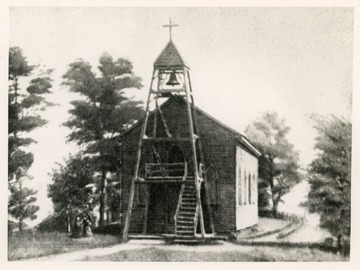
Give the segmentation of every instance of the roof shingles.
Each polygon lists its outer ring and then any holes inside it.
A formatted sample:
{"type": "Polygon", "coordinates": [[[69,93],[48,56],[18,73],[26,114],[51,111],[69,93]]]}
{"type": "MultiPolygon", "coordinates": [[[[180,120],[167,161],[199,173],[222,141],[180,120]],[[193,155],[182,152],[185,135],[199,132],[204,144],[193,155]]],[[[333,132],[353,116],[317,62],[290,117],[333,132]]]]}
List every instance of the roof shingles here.
{"type": "Polygon", "coordinates": [[[158,68],[162,68],[183,67],[185,66],[188,67],[186,63],[180,54],[172,41],[170,40],[169,42],[161,53],[158,57],[154,63],[154,67],[158,68]]]}

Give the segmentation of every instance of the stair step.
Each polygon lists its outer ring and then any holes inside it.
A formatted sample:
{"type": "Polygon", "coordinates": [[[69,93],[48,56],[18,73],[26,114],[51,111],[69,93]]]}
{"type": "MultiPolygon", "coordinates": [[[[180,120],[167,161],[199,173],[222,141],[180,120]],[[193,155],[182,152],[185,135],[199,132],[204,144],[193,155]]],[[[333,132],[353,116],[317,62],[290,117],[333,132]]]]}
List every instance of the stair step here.
{"type": "Polygon", "coordinates": [[[195,234],[194,233],[190,234],[185,234],[177,232],[176,236],[180,238],[194,239],[195,238],[195,234]]]}
{"type": "Polygon", "coordinates": [[[189,212],[195,212],[196,208],[196,206],[181,206],[180,211],[184,210],[182,211],[186,212],[184,211],[189,212]]]}
{"type": "Polygon", "coordinates": [[[185,205],[187,205],[196,206],[196,202],[183,202],[180,204],[185,205]]]}
{"type": "Polygon", "coordinates": [[[191,216],[191,217],[195,216],[195,211],[185,211],[189,209],[181,209],[179,213],[179,216],[191,216]]]}
{"type": "Polygon", "coordinates": [[[176,235],[176,238],[175,236],[174,240],[181,239],[185,240],[186,238],[186,240],[195,239],[195,235],[176,235]]]}
{"type": "Polygon", "coordinates": [[[182,204],[180,207],[181,210],[185,209],[193,211],[197,210],[196,209],[196,204],[193,205],[189,204],[182,204]]]}
{"type": "Polygon", "coordinates": [[[193,231],[194,227],[194,223],[190,224],[185,224],[177,225],[177,228],[186,229],[192,229],[193,231]]]}
{"type": "Polygon", "coordinates": [[[194,227],[194,223],[193,219],[192,221],[184,221],[178,220],[177,222],[177,226],[189,226],[194,227]]]}
{"type": "Polygon", "coordinates": [[[181,206],[190,207],[188,206],[192,207],[196,207],[196,202],[182,202],[180,206],[183,207],[181,206]]]}
{"type": "Polygon", "coordinates": [[[181,203],[184,204],[195,204],[196,206],[196,200],[192,199],[184,199],[186,200],[183,199],[181,203]]]}
{"type": "Polygon", "coordinates": [[[182,198],[183,202],[185,200],[193,201],[196,202],[196,198],[192,197],[183,196],[182,198]]]}
{"type": "Polygon", "coordinates": [[[180,223],[185,224],[183,223],[189,224],[193,224],[194,223],[194,219],[191,218],[187,219],[180,219],[178,218],[177,222],[180,223]]]}
{"type": "Polygon", "coordinates": [[[178,221],[189,221],[194,222],[194,215],[185,215],[181,216],[178,216],[178,221]]]}
{"type": "Polygon", "coordinates": [[[192,230],[186,230],[188,231],[184,230],[177,230],[176,233],[177,235],[186,236],[192,236],[196,235],[194,234],[194,230],[190,231],[192,230]]]}
{"type": "Polygon", "coordinates": [[[192,202],[196,203],[196,199],[194,198],[189,198],[183,197],[181,202],[192,202]]]}
{"type": "Polygon", "coordinates": [[[179,216],[184,217],[194,218],[194,217],[196,213],[195,211],[190,211],[186,209],[182,209],[182,210],[179,214],[179,216]]]}
{"type": "Polygon", "coordinates": [[[177,222],[177,228],[181,228],[192,229],[193,231],[194,227],[194,222],[188,223],[181,223],[177,222]]]}
{"type": "Polygon", "coordinates": [[[185,216],[183,216],[179,215],[178,218],[179,222],[180,220],[189,221],[193,221],[193,217],[185,216]]]}
{"type": "Polygon", "coordinates": [[[194,227],[194,222],[186,223],[182,222],[181,224],[181,222],[177,222],[177,227],[180,228],[188,228],[186,229],[191,228],[193,229],[194,227]]]}
{"type": "Polygon", "coordinates": [[[194,201],[183,201],[181,204],[181,206],[196,206],[196,202],[194,201]]]}
{"type": "Polygon", "coordinates": [[[196,209],[196,204],[192,204],[186,203],[188,204],[181,204],[180,208],[183,209],[187,209],[193,211],[197,210],[196,209]]]}
{"type": "Polygon", "coordinates": [[[194,223],[190,223],[192,224],[177,224],[176,228],[178,229],[189,230],[194,230],[194,223]]]}

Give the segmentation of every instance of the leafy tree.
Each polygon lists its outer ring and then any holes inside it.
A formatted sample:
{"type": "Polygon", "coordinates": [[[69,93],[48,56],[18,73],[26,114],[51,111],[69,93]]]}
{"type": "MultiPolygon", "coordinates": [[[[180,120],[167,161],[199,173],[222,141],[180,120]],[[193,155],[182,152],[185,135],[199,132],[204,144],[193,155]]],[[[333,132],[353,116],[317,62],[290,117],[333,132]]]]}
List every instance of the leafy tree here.
{"type": "Polygon", "coordinates": [[[352,124],[345,119],[334,116],[319,116],[315,118],[315,127],[319,133],[316,139],[315,148],[317,151],[317,157],[313,160],[308,169],[310,189],[308,196],[307,204],[311,212],[316,212],[320,214],[320,226],[327,229],[340,240],[341,236],[350,236],[351,193],[351,152],[352,124]]]}
{"type": "Polygon", "coordinates": [[[37,192],[34,191],[26,187],[22,187],[21,184],[19,186],[15,185],[11,187],[11,193],[9,201],[8,210],[9,214],[17,220],[18,220],[18,227],[21,232],[24,228],[24,224],[25,226],[24,220],[29,219],[33,220],[37,217],[35,214],[39,209],[39,207],[32,204],[37,200],[34,196],[37,192]]]}
{"type": "Polygon", "coordinates": [[[95,171],[99,172],[101,178],[100,191],[101,189],[100,204],[100,225],[104,225],[104,216],[106,205],[106,174],[117,170],[120,163],[119,143],[115,138],[126,128],[127,124],[132,123],[143,115],[143,110],[139,102],[136,102],[126,97],[125,90],[131,88],[141,88],[142,86],[140,78],[134,75],[132,63],[127,60],[122,58],[115,60],[108,54],[104,53],[100,58],[98,68],[101,76],[97,76],[91,69],[90,64],[80,59],[71,64],[67,73],[63,76],[65,85],[69,86],[71,91],[79,94],[84,98],[72,102],[74,108],[70,110],[72,117],[64,124],[72,130],[68,139],[76,142],[85,148],[85,153],[91,155],[91,159],[95,171]]]}
{"type": "Polygon", "coordinates": [[[23,187],[23,182],[26,177],[29,178],[28,171],[34,161],[34,157],[32,153],[26,151],[27,146],[36,141],[26,135],[33,130],[46,124],[46,121],[38,114],[48,106],[53,104],[45,100],[44,95],[50,93],[51,81],[49,77],[51,70],[41,71],[37,77],[31,73],[35,70],[34,66],[29,65],[20,48],[18,47],[11,47],[9,51],[9,73],[8,77],[9,81],[8,106],[9,111],[8,132],[8,173],[9,189],[11,193],[9,201],[9,214],[18,219],[20,228],[23,229],[23,220],[27,218],[34,219],[38,207],[31,205],[37,200],[32,196],[36,193],[29,189],[23,187]],[[21,85],[25,84],[26,80],[30,80],[26,89],[22,89],[21,85]]]}
{"type": "Polygon", "coordinates": [[[298,157],[298,153],[293,149],[293,145],[289,143],[286,137],[290,129],[286,124],[284,119],[280,119],[277,113],[274,112],[270,113],[265,113],[246,128],[246,134],[260,151],[262,155],[259,159],[259,169],[258,173],[261,180],[259,183],[259,205],[264,203],[265,198],[261,196],[267,193],[263,190],[270,186],[272,203],[273,203],[272,210],[273,213],[276,217],[278,205],[284,195],[296,184],[300,181],[301,177],[299,172],[298,157]]]}
{"type": "Polygon", "coordinates": [[[94,183],[95,178],[90,158],[79,155],[69,157],[65,165],[57,164],[57,168],[54,169],[52,173],[52,183],[48,185],[48,197],[50,197],[53,203],[56,216],[65,217],[64,221],[66,220],[68,229],[70,226],[71,217],[86,206],[90,206],[90,210],[92,210],[93,206],[97,201],[96,196],[93,196],[87,186],[94,183]]]}

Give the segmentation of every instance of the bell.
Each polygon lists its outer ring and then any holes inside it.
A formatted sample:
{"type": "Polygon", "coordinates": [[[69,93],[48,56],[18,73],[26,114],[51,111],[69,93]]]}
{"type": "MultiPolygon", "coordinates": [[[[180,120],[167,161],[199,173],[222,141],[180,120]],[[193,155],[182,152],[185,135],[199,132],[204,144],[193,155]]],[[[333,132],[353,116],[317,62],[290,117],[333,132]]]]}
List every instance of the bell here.
{"type": "Polygon", "coordinates": [[[177,81],[177,78],[176,73],[174,70],[170,75],[168,82],[165,84],[168,85],[173,86],[181,84],[177,81]]]}

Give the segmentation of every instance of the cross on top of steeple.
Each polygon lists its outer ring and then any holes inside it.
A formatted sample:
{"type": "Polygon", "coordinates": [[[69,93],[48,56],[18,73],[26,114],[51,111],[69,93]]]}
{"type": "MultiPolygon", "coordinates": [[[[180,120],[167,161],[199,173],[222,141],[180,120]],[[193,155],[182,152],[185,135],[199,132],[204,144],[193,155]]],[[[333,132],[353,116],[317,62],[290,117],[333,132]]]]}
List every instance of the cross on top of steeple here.
{"type": "Polygon", "coordinates": [[[174,24],[173,23],[173,22],[171,18],[169,18],[169,24],[167,25],[163,25],[163,27],[167,27],[169,28],[169,32],[170,40],[172,40],[172,27],[177,27],[180,25],[174,24]]]}

